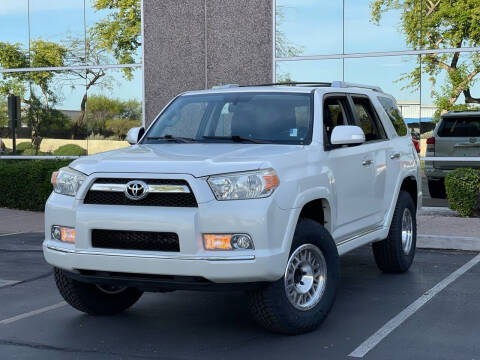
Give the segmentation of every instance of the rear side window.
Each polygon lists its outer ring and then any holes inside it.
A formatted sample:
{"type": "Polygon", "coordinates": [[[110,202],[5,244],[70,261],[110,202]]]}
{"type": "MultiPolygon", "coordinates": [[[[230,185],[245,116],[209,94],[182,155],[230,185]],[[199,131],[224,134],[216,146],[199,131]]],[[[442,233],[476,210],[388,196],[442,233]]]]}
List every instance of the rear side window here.
{"type": "Polygon", "coordinates": [[[480,137],[480,117],[446,117],[448,116],[442,118],[442,122],[438,131],[437,135],[441,137],[480,137]]]}
{"type": "Polygon", "coordinates": [[[364,131],[365,135],[366,141],[372,141],[385,139],[386,137],[383,127],[380,123],[376,114],[368,98],[362,97],[354,97],[352,98],[354,105],[354,110],[356,113],[356,125],[360,127],[364,131]]]}
{"type": "Polygon", "coordinates": [[[378,97],[378,99],[388,116],[391,121],[394,128],[395,128],[396,132],[399,136],[403,136],[407,135],[408,130],[403,118],[394,100],[389,98],[383,97],[378,97]]]}

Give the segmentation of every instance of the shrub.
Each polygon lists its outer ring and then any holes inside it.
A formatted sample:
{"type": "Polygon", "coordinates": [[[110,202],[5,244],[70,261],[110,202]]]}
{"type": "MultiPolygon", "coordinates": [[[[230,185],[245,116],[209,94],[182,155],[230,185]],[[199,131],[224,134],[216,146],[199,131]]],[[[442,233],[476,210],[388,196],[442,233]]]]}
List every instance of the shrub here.
{"type": "Polygon", "coordinates": [[[36,148],[26,148],[21,154],[21,155],[26,156],[46,155],[50,155],[50,153],[38,151],[38,152],[34,149],[36,148]]]}
{"type": "Polygon", "coordinates": [[[66,166],[72,161],[68,160],[0,160],[0,188],[3,189],[0,193],[0,207],[5,207],[26,210],[43,211],[45,202],[52,191],[52,186],[50,182],[52,172],[57,170],[62,167],[66,166]]]}
{"type": "Polygon", "coordinates": [[[16,152],[19,154],[24,152],[25,150],[30,149],[34,149],[33,145],[29,142],[23,142],[16,145],[16,152]]]}
{"type": "Polygon", "coordinates": [[[60,156],[79,156],[86,155],[87,151],[78,145],[72,144],[68,144],[61,146],[53,152],[53,155],[60,156]]]}
{"type": "Polygon", "coordinates": [[[445,187],[450,208],[459,212],[462,216],[467,217],[471,216],[477,206],[479,200],[480,186],[480,175],[479,171],[469,168],[458,168],[446,174],[445,183],[445,187]]]}

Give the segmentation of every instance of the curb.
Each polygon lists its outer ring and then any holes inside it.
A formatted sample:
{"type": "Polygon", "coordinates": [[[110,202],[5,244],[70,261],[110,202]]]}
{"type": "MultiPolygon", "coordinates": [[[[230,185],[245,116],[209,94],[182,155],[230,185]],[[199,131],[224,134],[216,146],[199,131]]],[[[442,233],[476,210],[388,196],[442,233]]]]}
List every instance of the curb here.
{"type": "Polygon", "coordinates": [[[476,251],[480,252],[480,238],[443,235],[435,235],[417,234],[417,248],[430,249],[456,250],[469,251],[476,251]]]}

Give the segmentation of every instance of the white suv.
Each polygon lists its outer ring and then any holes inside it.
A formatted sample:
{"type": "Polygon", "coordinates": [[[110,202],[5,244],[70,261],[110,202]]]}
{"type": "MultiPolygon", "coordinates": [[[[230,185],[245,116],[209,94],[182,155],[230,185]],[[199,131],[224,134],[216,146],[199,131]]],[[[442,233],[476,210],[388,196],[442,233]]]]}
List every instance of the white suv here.
{"type": "Polygon", "coordinates": [[[294,334],[311,331],[326,317],[334,301],[339,275],[339,256],[366,244],[373,243],[373,252],[379,268],[386,272],[406,272],[412,263],[416,244],[416,209],[422,204],[419,159],[393,97],[374,87],[335,82],[293,86],[224,87],[212,90],[187,92],[177,97],[165,108],[146,131],[141,128],[131,129],[127,139],[135,146],[78,159],[52,176],[54,191],[46,203],[45,216],[46,237],[43,247],[46,260],[55,267],[55,279],[60,292],[67,302],[80,311],[97,315],[118,313],[133,305],[144,291],[169,291],[177,289],[246,289],[253,316],[260,324],[273,331],[294,334]]]}

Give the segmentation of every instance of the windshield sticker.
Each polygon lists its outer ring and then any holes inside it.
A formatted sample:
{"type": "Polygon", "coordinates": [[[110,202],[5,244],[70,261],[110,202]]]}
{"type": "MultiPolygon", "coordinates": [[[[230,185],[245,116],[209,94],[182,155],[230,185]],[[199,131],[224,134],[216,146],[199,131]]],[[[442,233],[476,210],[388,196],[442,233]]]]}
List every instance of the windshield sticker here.
{"type": "Polygon", "coordinates": [[[298,134],[297,128],[293,128],[291,129],[290,130],[290,137],[297,137],[297,132],[298,134]]]}

